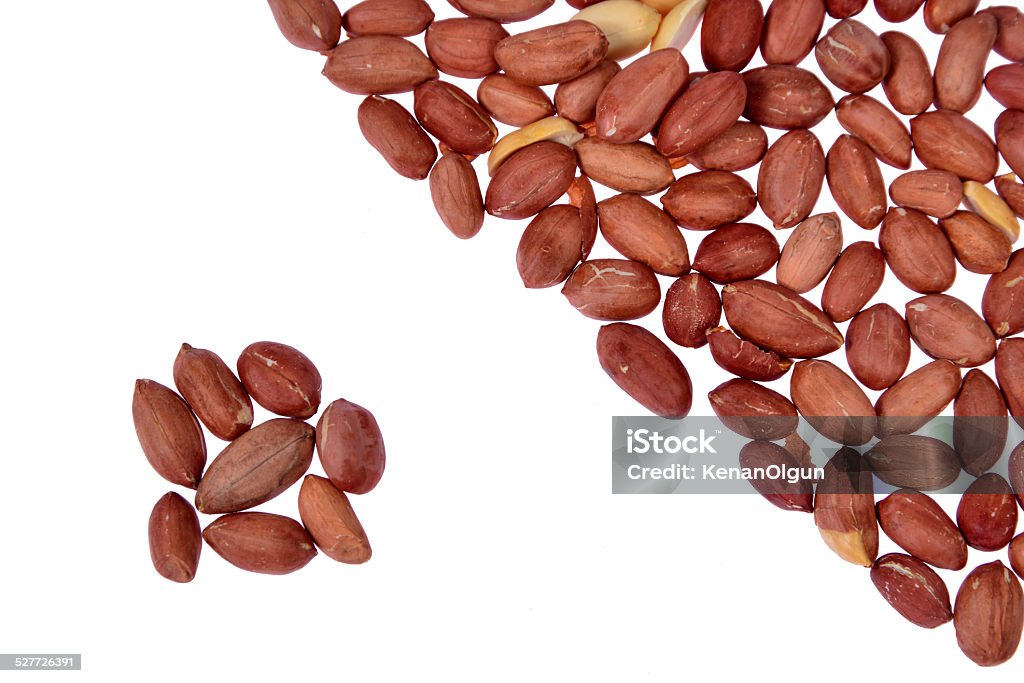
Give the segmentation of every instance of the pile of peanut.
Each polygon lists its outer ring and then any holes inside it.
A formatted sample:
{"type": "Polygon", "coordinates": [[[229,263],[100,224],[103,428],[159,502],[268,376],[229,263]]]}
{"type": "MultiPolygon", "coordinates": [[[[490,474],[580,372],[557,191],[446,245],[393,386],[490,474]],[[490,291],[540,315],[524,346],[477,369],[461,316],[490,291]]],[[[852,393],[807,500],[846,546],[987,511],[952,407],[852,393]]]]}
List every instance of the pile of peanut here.
{"type": "Polygon", "coordinates": [[[153,566],[164,578],[181,583],[193,581],[197,570],[203,541],[230,563],[242,569],[265,574],[287,574],[306,566],[317,554],[317,547],[336,562],[359,564],[368,561],[372,553],[367,536],[346,494],[365,494],[377,486],[385,466],[384,444],[375,418],[367,409],[340,398],[324,408],[315,429],[305,421],[317,414],[321,401],[321,375],[309,358],[291,346],[273,342],[255,342],[244,349],[237,360],[237,376],[215,352],[183,344],[172,368],[177,392],[149,378],[136,381],[132,414],[142,451],[155,471],[169,482],[195,491],[195,507],[173,490],[159,499],[149,519],[149,542],[153,566]],[[282,515],[250,510],[284,492],[305,475],[297,497],[300,522],[282,515]],[[229,443],[208,466],[205,427],[214,437],[229,443]],[[253,402],[279,416],[254,426],[253,402]],[[326,477],[307,473],[316,449],[326,477]],[[220,515],[201,530],[197,511],[220,515]]]}
{"type": "MultiPolygon", "coordinates": [[[[1016,534],[1018,493],[1024,493],[1024,444],[1011,457],[1010,480],[992,472],[1006,445],[1010,414],[1024,425],[1024,337],[1024,266],[1024,254],[1013,251],[1023,214],[1024,136],[1024,13],[1010,5],[979,10],[979,0],[874,0],[880,19],[943,35],[934,65],[913,35],[892,29],[879,35],[854,16],[866,10],[867,0],[725,0],[568,0],[579,12],[569,20],[515,34],[508,27],[551,9],[556,0],[448,0],[464,17],[439,20],[424,0],[364,0],[342,14],[332,0],[268,0],[279,27],[290,43],[326,55],[323,74],[340,89],[364,96],[357,119],[365,138],[399,175],[428,181],[442,223],[460,239],[478,234],[486,216],[528,220],[515,258],[526,288],[561,287],[579,313],[608,323],[597,334],[600,365],[623,390],[657,416],[684,417],[692,408],[692,379],[674,349],[634,321],[661,308],[665,337],[684,348],[707,347],[714,362],[737,377],[709,392],[712,407],[722,418],[807,418],[823,435],[844,445],[817,491],[769,493],[782,508],[812,511],[822,536],[841,558],[867,567],[884,597],[911,622],[930,628],[953,620],[960,649],[979,665],[996,665],[1013,656],[1024,628],[1024,597],[1017,577],[997,560],[971,570],[951,607],[944,581],[931,567],[964,570],[969,546],[988,552],[1009,548],[1013,569],[1024,573],[1024,539],[1016,534]],[[952,404],[956,418],[988,418],[985,430],[961,425],[956,450],[913,433],[952,404]],[[964,471],[977,478],[954,523],[923,491],[940,490],[964,471]],[[947,294],[961,269],[989,278],[981,301],[969,303],[947,294]],[[901,310],[873,300],[888,272],[917,295],[901,310]],[[862,474],[904,487],[875,506],[872,489],[852,485],[862,474]],[[826,150],[812,129],[833,114],[846,131],[826,150]],[[968,116],[985,93],[1005,109],[994,121],[974,121],[968,116]],[[704,72],[693,72],[681,51],[698,33],[704,72]],[[878,556],[878,526],[907,553],[878,556]],[[908,374],[912,343],[935,360],[908,374]],[[590,258],[599,234],[620,258],[590,258]],[[813,213],[826,185],[838,212],[813,213]],[[789,397],[763,385],[790,374],[789,397]],[[821,357],[844,350],[851,374],[821,357]],[[895,461],[915,472],[904,480],[883,469],[895,461]],[[480,79],[475,96],[446,79],[480,79]],[[484,154],[489,182],[482,192],[475,160],[484,154]],[[744,221],[760,208],[774,229],[744,221]],[[800,65],[812,55],[827,82],[800,65]],[[880,163],[904,172],[887,184],[880,163]],[[412,110],[388,95],[412,92],[412,110]],[[686,236],[704,235],[691,258],[686,236]],[[738,173],[757,167],[756,188],[738,173]],[[615,193],[598,202],[594,183],[615,193]],[[820,305],[803,296],[820,287],[820,305]],[[879,439],[866,454],[852,449],[879,439]],[[502,136],[495,121],[514,129],[502,136]],[[748,68],[759,52],[764,65],[748,68]],[[979,367],[994,362],[994,376],[979,367]]],[[[798,440],[791,432],[754,437],[749,456],[761,462],[800,463],[798,440]]]]}

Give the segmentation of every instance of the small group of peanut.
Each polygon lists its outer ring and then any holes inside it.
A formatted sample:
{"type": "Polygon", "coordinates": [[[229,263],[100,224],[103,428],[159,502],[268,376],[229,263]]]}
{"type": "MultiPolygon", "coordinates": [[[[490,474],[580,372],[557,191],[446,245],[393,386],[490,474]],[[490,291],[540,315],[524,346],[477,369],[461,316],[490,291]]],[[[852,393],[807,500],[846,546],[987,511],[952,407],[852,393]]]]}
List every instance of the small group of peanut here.
{"type": "Polygon", "coordinates": [[[277,342],[257,342],[246,347],[237,361],[237,377],[215,352],[183,345],[173,365],[173,379],[179,393],[151,379],[137,380],[133,402],[133,421],[144,454],[156,472],[173,484],[196,490],[195,507],[176,492],[169,492],[156,503],[149,520],[149,541],[153,565],[165,579],[188,583],[196,575],[203,538],[220,555],[241,569],[268,574],[287,574],[304,566],[317,554],[316,547],[338,562],[357,564],[370,559],[370,544],[346,494],[363,494],[375,488],[383,473],[386,453],[375,418],[364,408],[341,398],[325,407],[315,429],[305,421],[317,414],[321,400],[321,376],[311,361],[298,350],[277,342]],[[246,511],[276,497],[305,475],[297,500],[301,523],[283,515],[246,511]],[[215,437],[230,443],[208,466],[204,426],[215,437]],[[254,427],[253,401],[278,416],[254,427]],[[307,473],[315,447],[327,478],[307,473]],[[201,532],[197,512],[220,515],[201,532]]]}

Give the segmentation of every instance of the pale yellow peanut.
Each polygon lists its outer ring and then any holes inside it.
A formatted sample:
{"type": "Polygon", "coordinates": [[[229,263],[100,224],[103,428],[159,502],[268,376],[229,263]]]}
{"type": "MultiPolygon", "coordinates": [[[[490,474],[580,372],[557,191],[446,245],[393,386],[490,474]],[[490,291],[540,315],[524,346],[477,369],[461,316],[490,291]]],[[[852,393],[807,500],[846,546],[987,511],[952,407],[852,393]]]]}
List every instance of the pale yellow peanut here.
{"type": "Polygon", "coordinates": [[[963,183],[963,193],[965,205],[987,221],[998,228],[1014,243],[1020,237],[1020,227],[1019,222],[1013,210],[1001,197],[984,185],[978,182],[969,180],[963,183]]]}
{"type": "Polygon", "coordinates": [[[708,5],[708,0],[682,0],[671,9],[662,19],[658,30],[651,45],[651,51],[667,48],[683,49],[692,38],[708,5]]]}
{"type": "Polygon", "coordinates": [[[557,117],[548,117],[512,132],[497,141],[488,158],[488,171],[491,176],[503,162],[517,151],[536,142],[547,141],[554,141],[565,145],[571,148],[584,137],[576,125],[569,120],[557,117]]]}
{"type": "Polygon", "coordinates": [[[658,10],[638,0],[605,0],[580,11],[571,19],[589,22],[597,26],[605,35],[609,42],[607,57],[614,60],[620,60],[637,54],[650,44],[661,22],[661,15],[658,10]]]}

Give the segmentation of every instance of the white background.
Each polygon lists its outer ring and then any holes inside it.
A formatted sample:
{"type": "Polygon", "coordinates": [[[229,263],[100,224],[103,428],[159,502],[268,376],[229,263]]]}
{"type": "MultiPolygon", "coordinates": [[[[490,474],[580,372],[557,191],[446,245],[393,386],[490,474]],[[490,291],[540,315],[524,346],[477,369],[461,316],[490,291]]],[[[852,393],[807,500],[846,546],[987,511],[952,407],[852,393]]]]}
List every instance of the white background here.
{"type": "MultiPolygon", "coordinates": [[[[5,422],[0,589],[0,652],[82,652],[85,680],[271,680],[657,680],[728,676],[851,680],[874,676],[964,680],[980,671],[959,652],[951,624],[929,632],[904,621],[878,596],[865,570],[842,562],[821,543],[810,515],[778,511],[759,497],[611,496],[610,491],[610,416],[641,412],[602,372],[594,354],[597,324],[574,312],[556,290],[524,291],[515,270],[515,250],[523,224],[489,219],[481,235],[466,244],[450,236],[433,213],[427,185],[398,178],[364,142],[354,120],[360,98],[339,91],[320,75],[323,59],[284,41],[263,2],[95,2],[3,3],[0,13],[2,278],[5,302],[3,415],[5,422]],[[142,375],[170,384],[172,360],[181,341],[216,350],[231,364],[245,344],[264,338],[294,344],[319,364],[326,400],[345,397],[375,411],[387,441],[388,471],[376,491],[353,500],[375,547],[371,563],[350,568],[321,556],[295,575],[272,577],[241,572],[206,548],[194,583],[174,585],[153,572],[145,538],[150,507],[170,487],[151,470],[139,450],[129,414],[133,381],[142,375]]],[[[709,414],[706,392],[726,379],[704,350],[680,352],[694,377],[696,414],[709,414]]],[[[977,306],[985,278],[962,273],[954,292],[977,306]]],[[[881,297],[901,309],[911,294],[890,275],[881,297]]],[[[986,95],[971,116],[989,130],[999,107],[986,95]]],[[[921,36],[934,60],[938,43],[917,18],[902,29],[921,36]]],[[[262,508],[295,516],[295,489],[262,508]]],[[[1021,657],[984,677],[1020,680],[1021,657]]],[[[877,237],[844,220],[848,243],[877,237]]],[[[838,132],[833,116],[819,131],[826,148],[838,132]]],[[[694,44],[685,52],[694,71],[703,69],[694,44]]],[[[862,17],[879,31],[888,29],[869,8],[862,17]]],[[[1006,556],[972,551],[972,564],[1006,556]]],[[[444,2],[433,2],[439,17],[454,14],[444,2]]],[[[548,17],[571,15],[561,1],[548,17]]],[[[817,211],[832,210],[826,189],[817,211]]],[[[943,572],[955,594],[959,575],[943,572]]],[[[642,322],[659,330],[656,313],[642,322]]],[[[223,446],[210,437],[211,458],[223,446]]],[[[701,235],[689,234],[692,255],[701,235]]],[[[926,361],[916,349],[912,368],[926,361]]]]}

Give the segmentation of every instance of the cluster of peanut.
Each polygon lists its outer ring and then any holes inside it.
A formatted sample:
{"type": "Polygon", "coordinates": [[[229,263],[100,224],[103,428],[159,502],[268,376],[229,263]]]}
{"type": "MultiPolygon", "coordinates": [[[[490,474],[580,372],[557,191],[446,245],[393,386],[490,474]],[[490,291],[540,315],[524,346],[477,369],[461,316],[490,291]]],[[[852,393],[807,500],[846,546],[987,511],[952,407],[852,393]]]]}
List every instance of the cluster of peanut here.
{"type": "MultiPolygon", "coordinates": [[[[1016,577],[998,562],[976,568],[964,583],[953,612],[943,583],[926,564],[936,559],[915,537],[947,538],[959,566],[961,550],[1008,545],[1017,527],[1013,488],[991,469],[1005,446],[968,439],[956,449],[910,440],[925,421],[953,405],[958,417],[1024,417],[1024,338],[1012,337],[1024,331],[1024,255],[1013,251],[1024,212],[1024,185],[999,166],[1024,174],[1024,13],[1009,5],[978,10],[979,0],[874,0],[880,18],[896,24],[921,15],[928,30],[944,36],[933,68],[916,38],[896,30],[878,35],[856,18],[868,0],[772,0],[766,10],[759,0],[568,0],[578,12],[571,20],[511,35],[505,25],[537,17],[555,0],[448,0],[464,17],[438,20],[424,0],[364,0],[342,14],[331,0],[269,0],[281,30],[294,45],[326,54],[325,77],[345,91],[366,96],[357,115],[365,138],[400,175],[428,181],[435,206],[444,224],[460,239],[478,234],[486,216],[529,220],[516,253],[519,274],[530,289],[557,286],[580,314],[607,322],[596,340],[600,365],[623,390],[658,416],[685,417],[692,405],[692,379],[674,349],[635,321],[661,308],[665,336],[682,347],[708,347],[713,361],[737,378],[710,391],[711,405],[721,417],[808,418],[826,436],[851,448],[880,439],[866,455],[844,454],[887,482],[884,463],[900,462],[919,474],[901,486],[934,491],[964,470],[979,480],[964,501],[961,526],[939,518],[926,495],[893,494],[878,507],[883,530],[911,555],[877,557],[878,526],[873,493],[843,491],[835,482],[782,499],[788,509],[813,510],[827,542],[846,560],[873,566],[876,585],[905,617],[928,627],[954,619],[961,649],[978,664],[997,664],[1013,655],[1024,627],[1024,597],[1016,577]],[[976,307],[947,293],[961,270],[988,277],[984,297],[976,307]],[[871,304],[888,272],[917,295],[900,311],[884,302],[871,304]],[[967,117],[985,91],[1004,108],[990,132],[967,117]],[[813,128],[832,114],[846,131],[826,150],[813,128]],[[681,51],[698,31],[705,72],[692,73],[681,51]],[[908,373],[912,343],[935,361],[908,373]],[[481,80],[475,97],[439,75],[481,80]],[[591,258],[599,234],[622,258],[591,258]],[[484,193],[472,161],[486,153],[489,182],[484,193]],[[843,349],[853,376],[823,357],[843,349]],[[814,213],[826,185],[837,210],[814,213]],[[744,221],[760,208],[776,231],[744,221]],[[790,375],[789,397],[764,385],[790,375]],[[386,94],[413,93],[412,112],[386,94]],[[827,83],[800,64],[812,54],[827,83]],[[887,184],[881,163],[904,172],[887,184]],[[616,193],[598,202],[594,182],[616,193]],[[878,236],[847,243],[848,230],[878,236]],[[757,167],[756,188],[738,173],[757,167]],[[803,296],[820,286],[820,307],[803,296]],[[912,532],[901,532],[897,519],[911,519],[912,532]],[[686,241],[701,234],[693,259],[686,241]],[[995,380],[978,366],[994,361],[995,380]],[[1009,62],[989,69],[993,53],[1009,62]],[[496,121],[515,128],[501,137],[496,121]],[[660,276],[673,278],[664,296],[660,276]],[[408,39],[422,33],[424,50],[408,39]],[[748,68],[759,52],[765,65],[748,68]],[[791,229],[782,247],[775,235],[791,229]],[[645,197],[661,193],[660,207],[645,197]]],[[[760,460],[799,461],[798,455],[753,436],[760,460]]],[[[1010,546],[1019,573],[1022,541],[1010,546]]]]}
{"type": "Polygon", "coordinates": [[[132,415],[142,450],[156,472],[172,483],[196,490],[195,507],[174,491],[166,494],[156,503],[149,520],[149,541],[153,565],[165,579],[188,583],[196,575],[203,538],[221,556],[241,569],[268,574],[288,574],[306,565],[317,553],[315,546],[340,563],[358,564],[369,560],[372,548],[346,494],[369,493],[381,479],[385,463],[384,445],[376,421],[368,410],[341,398],[325,407],[315,429],[305,421],[317,414],[321,400],[321,376],[311,361],[295,348],[275,342],[257,342],[245,348],[237,361],[237,376],[215,352],[183,345],[173,365],[173,380],[180,394],[150,379],[136,381],[132,415]],[[275,498],[305,476],[297,498],[300,523],[286,516],[247,510],[275,498]],[[201,424],[229,445],[206,468],[206,441],[201,424]],[[253,401],[278,416],[254,427],[253,401]],[[316,449],[327,478],[307,473],[316,449]],[[197,512],[220,515],[201,532],[197,512]]]}

